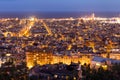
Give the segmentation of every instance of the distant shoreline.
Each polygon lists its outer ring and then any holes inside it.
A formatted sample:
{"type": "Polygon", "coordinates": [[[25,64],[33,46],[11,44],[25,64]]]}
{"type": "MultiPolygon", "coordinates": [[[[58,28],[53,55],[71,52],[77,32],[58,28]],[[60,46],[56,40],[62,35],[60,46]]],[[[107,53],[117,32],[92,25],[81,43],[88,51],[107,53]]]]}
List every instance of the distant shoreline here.
{"type": "MultiPolygon", "coordinates": [[[[90,16],[93,12],[0,12],[0,18],[17,18],[15,17],[21,18],[25,18],[31,16],[35,16],[39,18],[67,18],[71,17],[75,18],[80,17],[90,16]]],[[[97,17],[105,17],[109,18],[114,17],[118,17],[119,16],[120,18],[120,12],[94,12],[97,17]]]]}

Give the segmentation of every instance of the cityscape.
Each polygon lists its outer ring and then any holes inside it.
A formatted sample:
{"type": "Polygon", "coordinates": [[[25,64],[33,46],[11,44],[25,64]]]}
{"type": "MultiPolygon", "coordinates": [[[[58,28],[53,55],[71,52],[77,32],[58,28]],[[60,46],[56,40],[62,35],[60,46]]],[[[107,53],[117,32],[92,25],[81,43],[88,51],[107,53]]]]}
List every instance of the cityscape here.
{"type": "MultiPolygon", "coordinates": [[[[61,17],[58,17],[46,18],[33,14],[30,16],[27,15],[22,17],[17,16],[11,17],[9,13],[5,11],[9,11],[12,12],[19,11],[23,12],[28,10],[32,11],[31,13],[37,11],[35,10],[42,6],[38,6],[37,2],[40,2],[39,1],[35,2],[31,0],[29,3],[28,0],[25,1],[26,6],[22,7],[22,1],[24,0],[14,2],[14,0],[12,2],[6,1],[0,1],[1,3],[0,4],[8,4],[8,7],[1,8],[0,9],[0,13],[4,12],[8,13],[6,14],[10,17],[3,17],[1,13],[0,16],[0,80],[120,80],[120,15],[109,17],[96,16],[99,14],[93,12],[100,9],[102,9],[106,11],[110,9],[96,8],[92,10],[94,11],[90,11],[85,8],[80,8],[82,9],[80,10],[85,9],[90,12],[92,12],[88,15],[81,16],[77,17],[74,17],[75,15],[68,17],[63,14],[60,14],[65,16],[61,17]],[[9,4],[14,4],[19,5],[19,6],[15,8],[11,8],[9,4]],[[31,5],[33,3],[34,7],[32,9],[31,5]],[[19,8],[20,5],[21,7],[19,8]]],[[[39,9],[42,11],[47,10],[47,11],[51,10],[63,12],[61,10],[65,11],[71,9],[66,7],[61,7],[56,6],[56,8],[49,7],[51,8],[45,7],[39,9]]],[[[65,4],[63,0],[62,3],[53,3],[57,5],[63,4],[65,4]]],[[[71,1],[66,5],[68,6],[72,4],[72,3],[71,1]]],[[[77,2],[73,4],[79,5],[76,3],[80,2],[76,0],[77,2]]],[[[76,8],[73,7],[74,11],[76,8]]],[[[100,4],[96,2],[95,4],[100,4]]],[[[116,10],[115,9],[110,7],[112,9],[116,10]]],[[[0,5],[0,7],[4,6],[0,5]]],[[[67,0],[65,0],[66,3],[67,0]]]]}

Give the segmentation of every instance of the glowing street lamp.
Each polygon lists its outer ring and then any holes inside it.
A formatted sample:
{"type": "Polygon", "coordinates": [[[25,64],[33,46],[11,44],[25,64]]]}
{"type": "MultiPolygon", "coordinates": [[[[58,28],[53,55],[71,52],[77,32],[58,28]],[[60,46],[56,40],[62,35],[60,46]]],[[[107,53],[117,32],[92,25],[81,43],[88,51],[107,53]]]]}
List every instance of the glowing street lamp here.
{"type": "Polygon", "coordinates": [[[11,54],[7,53],[9,54],[6,54],[7,57],[11,56],[11,54]]]}

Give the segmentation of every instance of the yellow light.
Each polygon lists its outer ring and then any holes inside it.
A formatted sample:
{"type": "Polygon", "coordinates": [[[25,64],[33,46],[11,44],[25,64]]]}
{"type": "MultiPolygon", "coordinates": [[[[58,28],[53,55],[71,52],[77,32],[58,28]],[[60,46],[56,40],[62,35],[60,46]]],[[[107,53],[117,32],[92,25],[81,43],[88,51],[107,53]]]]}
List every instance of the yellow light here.
{"type": "Polygon", "coordinates": [[[34,21],[35,19],[35,17],[30,17],[30,21],[34,21]]]}
{"type": "Polygon", "coordinates": [[[76,77],[74,77],[74,80],[76,80],[76,77]]]}
{"type": "Polygon", "coordinates": [[[101,64],[97,63],[96,64],[97,66],[101,66],[101,64]]]}
{"type": "Polygon", "coordinates": [[[103,69],[106,70],[107,70],[107,65],[102,65],[103,69]]]}
{"type": "Polygon", "coordinates": [[[72,46],[70,44],[68,47],[68,50],[71,50],[72,46]]]}
{"type": "Polygon", "coordinates": [[[28,67],[30,70],[33,66],[32,65],[28,65],[28,67]]]}
{"type": "Polygon", "coordinates": [[[32,64],[33,67],[34,65],[35,60],[37,63],[38,64],[42,65],[47,64],[55,64],[60,62],[64,62],[62,63],[70,65],[72,63],[70,62],[78,63],[79,60],[83,66],[85,64],[83,63],[89,64],[90,63],[90,59],[86,57],[81,57],[83,58],[79,57],[81,58],[77,57],[74,57],[76,58],[68,56],[64,56],[60,57],[62,56],[51,55],[43,54],[44,53],[39,54],[39,53],[34,54],[30,53],[32,54],[27,54],[27,65],[30,69],[32,64]]]}
{"type": "Polygon", "coordinates": [[[6,54],[6,56],[11,56],[11,54],[6,54]]]}

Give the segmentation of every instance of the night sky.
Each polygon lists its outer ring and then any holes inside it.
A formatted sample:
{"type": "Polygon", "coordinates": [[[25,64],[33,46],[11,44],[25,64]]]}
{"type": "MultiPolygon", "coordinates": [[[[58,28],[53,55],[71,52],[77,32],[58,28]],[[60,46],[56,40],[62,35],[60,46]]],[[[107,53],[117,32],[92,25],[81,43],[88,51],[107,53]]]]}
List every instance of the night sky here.
{"type": "Polygon", "coordinates": [[[44,12],[48,11],[46,12],[51,11],[49,12],[55,11],[53,12],[57,11],[55,12],[60,11],[90,11],[88,12],[93,11],[113,11],[113,12],[115,11],[120,12],[120,0],[0,0],[0,12],[11,11],[39,11],[44,12]]]}

